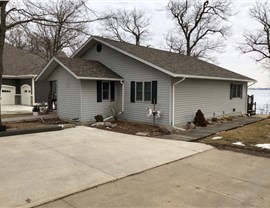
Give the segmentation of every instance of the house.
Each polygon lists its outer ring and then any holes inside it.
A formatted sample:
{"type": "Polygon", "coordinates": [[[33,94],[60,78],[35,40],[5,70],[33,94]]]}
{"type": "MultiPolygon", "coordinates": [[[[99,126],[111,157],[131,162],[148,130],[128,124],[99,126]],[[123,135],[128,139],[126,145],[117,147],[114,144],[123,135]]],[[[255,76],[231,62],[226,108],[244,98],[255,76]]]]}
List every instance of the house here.
{"type": "Polygon", "coordinates": [[[36,55],[26,52],[6,43],[5,42],[3,58],[4,62],[4,72],[2,78],[2,83],[1,104],[4,105],[15,105],[13,104],[31,105],[42,102],[47,102],[48,98],[49,88],[48,82],[42,82],[36,83],[35,80],[36,76],[42,71],[46,62],[43,59],[36,55]]]}
{"type": "Polygon", "coordinates": [[[99,37],[92,37],[70,58],[62,58],[54,57],[51,60],[37,77],[37,81],[56,81],[58,106],[58,116],[63,119],[79,118],[81,122],[93,121],[95,115],[100,114],[106,117],[111,115],[110,108],[115,102],[122,113],[123,118],[134,121],[147,122],[152,122],[152,119],[147,117],[147,107],[153,107],[155,102],[155,108],[161,112],[161,117],[156,119],[156,123],[166,125],[174,125],[193,120],[195,114],[198,109],[202,110],[206,117],[211,117],[235,113],[245,114],[247,111],[247,86],[248,82],[254,82],[255,80],[206,62],[196,58],[151,48],[116,41],[99,37]]]}

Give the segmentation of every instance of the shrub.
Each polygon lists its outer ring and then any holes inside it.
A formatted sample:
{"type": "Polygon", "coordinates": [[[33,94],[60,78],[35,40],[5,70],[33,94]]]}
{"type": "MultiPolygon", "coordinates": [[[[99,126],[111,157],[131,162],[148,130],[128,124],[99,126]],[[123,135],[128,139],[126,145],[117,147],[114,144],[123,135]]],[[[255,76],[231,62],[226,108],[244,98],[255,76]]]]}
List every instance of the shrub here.
{"type": "Polygon", "coordinates": [[[32,112],[40,112],[40,107],[37,105],[35,105],[32,110],[32,112]]]}
{"type": "Polygon", "coordinates": [[[193,123],[197,126],[201,127],[205,127],[209,124],[208,123],[205,118],[203,112],[202,114],[201,110],[198,110],[196,113],[194,120],[194,121],[193,123]]]}
{"type": "Polygon", "coordinates": [[[219,120],[215,117],[214,117],[210,120],[213,122],[217,122],[219,120]]]}
{"type": "Polygon", "coordinates": [[[96,122],[103,122],[103,116],[101,115],[97,115],[93,118],[95,118],[96,122]]]}

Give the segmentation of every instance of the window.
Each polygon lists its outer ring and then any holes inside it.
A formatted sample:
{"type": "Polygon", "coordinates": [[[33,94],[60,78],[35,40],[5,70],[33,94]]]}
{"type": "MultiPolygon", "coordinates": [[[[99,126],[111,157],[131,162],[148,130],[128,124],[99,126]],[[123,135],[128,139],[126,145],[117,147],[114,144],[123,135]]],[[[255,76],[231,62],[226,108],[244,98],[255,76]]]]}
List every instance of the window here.
{"type": "Polygon", "coordinates": [[[141,82],[136,82],[136,100],[138,101],[142,101],[143,99],[143,83],[141,82]]]}
{"type": "Polygon", "coordinates": [[[135,103],[135,101],[141,101],[150,102],[153,104],[157,104],[157,97],[158,83],[157,81],[145,82],[139,82],[131,81],[130,84],[130,101],[131,103],[135,103]]]}
{"type": "Polygon", "coordinates": [[[109,82],[102,82],[102,96],[103,100],[109,100],[109,82]]]}
{"type": "Polygon", "coordinates": [[[144,82],[144,101],[151,101],[151,82],[144,82]]]}
{"type": "Polygon", "coordinates": [[[231,100],[233,98],[242,98],[242,93],[243,85],[241,84],[231,84],[230,87],[230,96],[231,100]]]}

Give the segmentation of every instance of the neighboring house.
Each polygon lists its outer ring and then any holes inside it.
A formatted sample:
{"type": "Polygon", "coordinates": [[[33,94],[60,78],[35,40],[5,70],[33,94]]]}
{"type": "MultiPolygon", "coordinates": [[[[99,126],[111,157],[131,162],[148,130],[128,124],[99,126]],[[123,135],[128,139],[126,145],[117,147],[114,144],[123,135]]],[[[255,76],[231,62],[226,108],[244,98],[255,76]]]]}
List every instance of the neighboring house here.
{"type": "Polygon", "coordinates": [[[157,124],[172,125],[192,121],[197,110],[200,108],[206,117],[211,117],[235,113],[245,114],[247,110],[247,86],[248,82],[254,82],[255,80],[227,70],[196,58],[151,48],[139,46],[98,37],[92,37],[74,54],[72,58],[59,58],[55,57],[51,60],[37,77],[37,81],[56,81],[57,90],[58,116],[63,119],[79,118],[81,122],[93,121],[95,115],[100,114],[104,117],[111,116],[110,107],[115,101],[119,109],[123,111],[123,118],[134,121],[147,122],[152,122],[152,119],[147,117],[146,107],[153,107],[153,103],[156,102],[156,109],[161,111],[161,117],[156,119],[157,124]]]}
{"type": "Polygon", "coordinates": [[[47,102],[48,98],[49,88],[49,82],[43,82],[35,83],[35,79],[38,74],[42,71],[46,62],[38,56],[21,50],[15,47],[5,43],[3,61],[4,59],[4,70],[2,82],[1,104],[6,105],[22,104],[23,105],[31,105],[42,102],[47,102]]]}

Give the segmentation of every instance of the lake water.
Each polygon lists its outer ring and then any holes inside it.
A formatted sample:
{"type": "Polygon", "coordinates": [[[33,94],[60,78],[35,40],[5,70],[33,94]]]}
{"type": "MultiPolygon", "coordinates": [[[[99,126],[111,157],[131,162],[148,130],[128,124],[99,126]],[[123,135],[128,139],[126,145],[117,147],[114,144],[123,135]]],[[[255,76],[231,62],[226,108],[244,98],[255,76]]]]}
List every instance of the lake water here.
{"type": "Polygon", "coordinates": [[[254,95],[254,99],[256,103],[257,107],[256,106],[257,112],[255,113],[260,114],[270,114],[270,88],[250,88],[252,89],[248,89],[248,95],[254,95]]]}

